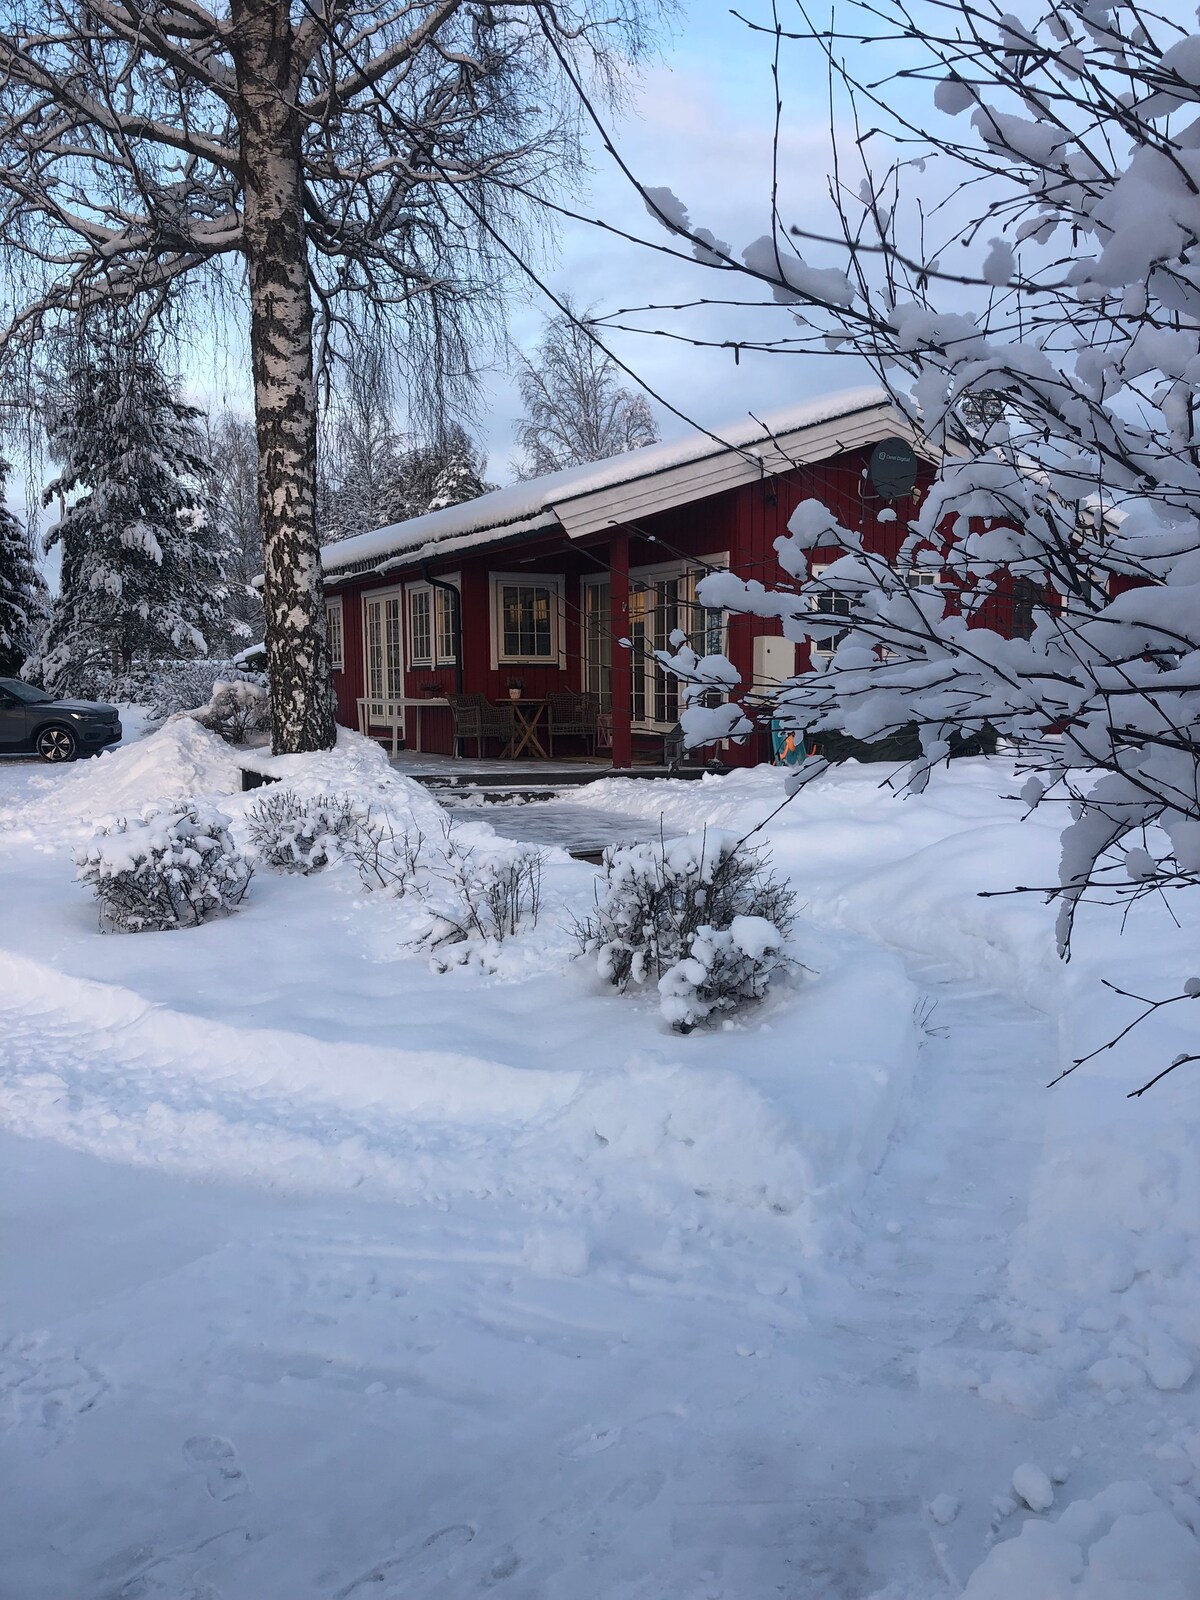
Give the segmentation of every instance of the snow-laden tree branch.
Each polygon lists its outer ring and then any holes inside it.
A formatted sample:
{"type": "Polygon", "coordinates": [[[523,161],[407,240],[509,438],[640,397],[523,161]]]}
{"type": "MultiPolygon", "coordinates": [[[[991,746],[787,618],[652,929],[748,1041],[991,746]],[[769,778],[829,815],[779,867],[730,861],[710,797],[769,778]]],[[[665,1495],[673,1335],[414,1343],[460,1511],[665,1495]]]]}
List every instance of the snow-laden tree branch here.
{"type": "MultiPolygon", "coordinates": [[[[802,502],[777,550],[790,584],[772,588],[722,573],[702,580],[702,603],[778,618],[791,640],[838,639],[827,660],[772,695],[768,712],[810,736],[832,729],[868,740],[915,728],[922,752],[908,778],[918,788],[958,738],[990,728],[1015,742],[1028,768],[1027,803],[1068,803],[1058,886],[1060,950],[1067,955],[1077,903],[1093,891],[1124,899],[1200,882],[1200,157],[1200,36],[1130,3],[1084,8],[1054,0],[1030,24],[979,0],[882,1],[841,13],[843,37],[815,27],[765,32],[777,54],[794,41],[821,52],[858,131],[856,182],[839,152],[830,186],[842,238],[781,219],[739,255],[694,220],[670,190],[642,187],[652,214],[705,265],[765,282],[796,318],[778,349],[841,349],[870,361],[936,466],[935,482],[899,542],[842,526],[816,502],[802,502]],[[914,81],[931,86],[929,116],[910,111],[914,81]],[[1013,613],[1007,628],[992,621],[1001,602],[1013,613]],[[929,241],[934,217],[946,228],[937,248],[929,241]]],[[[665,658],[695,689],[683,723],[693,743],[711,738],[729,712],[700,704],[705,688],[728,689],[728,663],[698,662],[681,652],[665,658]]],[[[798,771],[801,785],[823,765],[814,757],[798,771]]]]}

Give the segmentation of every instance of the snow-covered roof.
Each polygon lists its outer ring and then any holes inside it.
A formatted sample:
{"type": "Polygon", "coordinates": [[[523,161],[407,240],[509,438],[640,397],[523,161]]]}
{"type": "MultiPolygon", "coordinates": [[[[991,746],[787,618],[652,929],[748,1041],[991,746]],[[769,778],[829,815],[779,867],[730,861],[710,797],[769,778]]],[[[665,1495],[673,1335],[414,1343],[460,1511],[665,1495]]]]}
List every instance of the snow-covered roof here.
{"type": "Polygon", "coordinates": [[[478,498],[325,546],[322,555],[323,568],[330,577],[444,556],[453,552],[560,526],[575,539],[769,475],[892,435],[912,433],[879,387],[854,389],[766,413],[725,426],[510,485],[478,498]]]}

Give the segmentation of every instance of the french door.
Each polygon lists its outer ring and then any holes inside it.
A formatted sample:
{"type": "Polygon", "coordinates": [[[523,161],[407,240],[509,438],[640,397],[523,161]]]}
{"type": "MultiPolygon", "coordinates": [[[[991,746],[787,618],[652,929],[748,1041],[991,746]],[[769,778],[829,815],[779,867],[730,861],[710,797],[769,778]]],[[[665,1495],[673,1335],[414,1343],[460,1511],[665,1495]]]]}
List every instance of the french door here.
{"type": "Polygon", "coordinates": [[[630,611],[630,637],[632,645],[632,720],[634,725],[657,730],[670,729],[678,720],[680,705],[680,680],[660,667],[656,653],[672,650],[671,635],[681,631],[700,656],[724,652],[724,620],[721,612],[698,604],[694,588],[703,570],[677,566],[631,574],[630,611]]]}
{"type": "Polygon", "coordinates": [[[385,594],[364,596],[364,640],[366,697],[374,704],[400,699],[404,692],[403,634],[401,596],[399,590],[385,594]]]}
{"type": "MultiPolygon", "coordinates": [[[[680,629],[700,655],[723,654],[725,647],[723,613],[697,604],[694,587],[702,570],[676,565],[668,568],[648,569],[630,574],[629,633],[631,648],[631,716],[634,726],[657,731],[669,729],[677,722],[680,708],[679,681],[659,665],[655,652],[671,650],[671,634],[680,629]]],[[[611,709],[612,643],[609,578],[591,577],[582,580],[583,686],[589,692],[599,695],[602,710],[611,709]]]]}

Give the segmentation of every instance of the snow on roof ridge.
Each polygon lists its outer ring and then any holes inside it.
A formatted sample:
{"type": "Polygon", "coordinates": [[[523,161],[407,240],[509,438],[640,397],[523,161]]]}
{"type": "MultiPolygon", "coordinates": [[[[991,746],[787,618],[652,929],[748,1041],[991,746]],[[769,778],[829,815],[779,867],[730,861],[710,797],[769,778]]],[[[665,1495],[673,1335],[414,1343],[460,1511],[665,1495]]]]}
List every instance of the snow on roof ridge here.
{"type": "Polygon", "coordinates": [[[508,485],[472,500],[354,536],[323,548],[322,565],[326,571],[339,571],[356,564],[468,535],[506,528],[516,532],[553,525],[555,505],[730,450],[748,449],[771,438],[889,403],[886,392],[878,386],[856,388],[777,409],[705,432],[698,430],[684,438],[648,445],[622,454],[508,485]]]}

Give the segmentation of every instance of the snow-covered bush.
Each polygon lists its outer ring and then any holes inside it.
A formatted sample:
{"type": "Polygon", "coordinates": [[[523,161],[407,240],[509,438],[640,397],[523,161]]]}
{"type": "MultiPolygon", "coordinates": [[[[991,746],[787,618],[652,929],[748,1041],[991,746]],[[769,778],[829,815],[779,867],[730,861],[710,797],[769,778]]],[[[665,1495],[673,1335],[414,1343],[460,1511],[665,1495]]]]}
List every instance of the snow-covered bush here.
{"type": "Polygon", "coordinates": [[[229,833],[229,818],[217,810],[191,802],[176,802],[167,808],[150,808],[139,818],[121,818],[99,829],[89,844],[75,853],[78,880],[90,885],[100,905],[101,927],[106,931],[129,932],[172,929],[196,925],[238,907],[252,877],[252,869],[236,847],[229,833]]]}
{"type": "Polygon", "coordinates": [[[370,829],[371,816],[347,796],[320,796],[303,800],[289,789],[268,792],[247,813],[248,836],[259,858],[276,870],[311,875],[347,854],[356,855],[363,835],[370,829]]]}
{"type": "Polygon", "coordinates": [[[437,873],[451,892],[450,902],[437,905],[441,926],[435,938],[435,943],[457,943],[475,938],[496,943],[516,934],[524,922],[535,927],[540,913],[545,852],[529,845],[465,846],[448,825],[437,873]]]}
{"type": "Polygon", "coordinates": [[[679,1031],[687,1032],[715,1011],[734,1009],[747,1001],[763,997],[775,970],[784,962],[785,935],[775,923],[759,916],[736,916],[727,929],[702,924],[692,936],[688,954],[665,971],[658,982],[661,1014],[679,1031]]]}
{"type": "Polygon", "coordinates": [[[251,733],[269,733],[271,726],[270,696],[265,681],[257,681],[251,674],[232,679],[219,679],[214,683],[207,704],[188,712],[193,718],[232,745],[244,744],[251,733]]]}
{"type": "Polygon", "coordinates": [[[620,989],[657,983],[663,1015],[680,1031],[687,1031],[716,1011],[727,1011],[764,994],[774,973],[787,962],[785,946],[794,918],[795,894],[773,876],[761,849],[748,848],[729,834],[705,833],[671,841],[612,848],[605,853],[603,888],[594,914],[576,928],[582,954],[595,957],[600,975],[620,989]]]}
{"type": "Polygon", "coordinates": [[[119,696],[150,706],[153,717],[164,720],[169,716],[203,707],[211,700],[215,686],[221,682],[243,681],[267,688],[267,679],[264,673],[252,670],[235,660],[203,658],[187,660],[135,662],[130,674],[131,688],[138,692],[119,696]]]}

